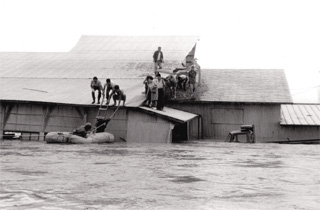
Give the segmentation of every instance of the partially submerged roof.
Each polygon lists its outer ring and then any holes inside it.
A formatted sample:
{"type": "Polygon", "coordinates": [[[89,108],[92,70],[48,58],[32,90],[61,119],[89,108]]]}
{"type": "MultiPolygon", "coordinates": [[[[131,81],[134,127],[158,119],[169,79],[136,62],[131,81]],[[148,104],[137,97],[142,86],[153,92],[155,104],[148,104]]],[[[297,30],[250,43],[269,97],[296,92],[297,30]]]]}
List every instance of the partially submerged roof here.
{"type": "Polygon", "coordinates": [[[292,103],[292,100],[284,71],[275,69],[206,69],[201,71],[201,86],[198,91],[199,95],[198,100],[202,101],[219,102],[239,102],[262,103],[292,103]]]}
{"type": "Polygon", "coordinates": [[[199,38],[196,36],[82,36],[76,46],[70,52],[52,53],[10,52],[0,53],[0,77],[48,78],[90,78],[94,75],[103,78],[107,77],[112,78],[136,78],[153,72],[153,53],[157,50],[158,46],[162,47],[165,62],[163,66],[164,70],[172,70],[182,62],[196,44],[199,38]]]}
{"type": "MultiPolygon", "coordinates": [[[[23,78],[0,78],[0,100],[11,101],[28,101],[49,103],[68,104],[75,104],[79,105],[90,104],[92,102],[90,85],[91,79],[45,79],[23,78]]],[[[112,82],[119,85],[127,96],[126,106],[137,107],[143,96],[142,91],[144,91],[144,87],[142,84],[141,79],[112,79],[112,82]]]]}
{"type": "Polygon", "coordinates": [[[164,107],[163,111],[157,110],[147,107],[142,106],[138,108],[148,113],[152,113],[154,114],[170,120],[182,123],[185,122],[189,121],[197,117],[198,117],[198,115],[191,113],[175,109],[167,107],[164,107]]]}
{"type": "Polygon", "coordinates": [[[189,53],[197,42],[199,38],[198,36],[82,36],[79,41],[76,45],[71,51],[72,52],[87,54],[94,54],[98,52],[99,54],[103,54],[107,60],[118,61],[140,61],[148,62],[152,61],[152,56],[154,52],[160,47],[161,47],[164,54],[164,61],[177,61],[181,62],[189,53]]]}
{"type": "Polygon", "coordinates": [[[0,79],[1,85],[0,100],[32,101],[41,102],[63,103],[76,104],[91,104],[91,97],[90,80],[93,76],[97,76],[104,85],[106,78],[110,78],[124,90],[127,96],[127,106],[139,106],[144,96],[140,93],[145,90],[142,83],[147,73],[153,73],[153,52],[157,50],[158,46],[162,46],[165,62],[163,66],[164,70],[171,70],[181,63],[196,44],[199,37],[195,36],[95,36],[83,36],[74,48],[69,52],[0,52],[0,79]]]}
{"type": "Polygon", "coordinates": [[[286,105],[281,105],[281,120],[280,124],[283,125],[293,125],[314,126],[320,126],[320,104],[284,104],[286,105]]]}

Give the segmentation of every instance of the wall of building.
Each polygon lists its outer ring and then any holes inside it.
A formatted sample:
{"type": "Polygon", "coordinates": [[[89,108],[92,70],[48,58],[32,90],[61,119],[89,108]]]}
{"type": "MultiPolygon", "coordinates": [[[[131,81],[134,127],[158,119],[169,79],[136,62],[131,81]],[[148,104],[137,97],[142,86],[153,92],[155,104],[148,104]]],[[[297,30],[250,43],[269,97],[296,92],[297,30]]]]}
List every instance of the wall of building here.
{"type": "MultiPolygon", "coordinates": [[[[219,141],[225,141],[230,131],[239,130],[241,125],[246,124],[252,124],[255,126],[256,140],[258,142],[265,142],[279,139],[279,134],[280,126],[279,128],[280,114],[280,104],[256,104],[234,103],[178,103],[167,105],[169,106],[178,109],[197,114],[202,115],[202,138],[207,139],[213,139],[219,141]]],[[[190,138],[196,139],[198,132],[197,124],[195,121],[190,123],[190,138]]]]}
{"type": "MultiPolygon", "coordinates": [[[[1,102],[1,109],[0,114],[1,120],[0,124],[1,134],[5,131],[11,131],[20,132],[29,139],[29,133],[35,133],[31,139],[32,140],[42,140],[45,133],[53,131],[70,132],[87,122],[90,122],[93,126],[96,121],[98,106],[84,106],[62,105],[31,103],[25,103],[1,102]]],[[[158,116],[145,113],[120,107],[108,124],[106,130],[114,135],[116,141],[138,142],[153,143],[164,143],[171,142],[172,130],[175,125],[158,116]]],[[[114,113],[116,107],[109,107],[106,112],[101,111],[99,115],[109,117],[114,113]]]]}
{"type": "Polygon", "coordinates": [[[284,139],[285,141],[288,137],[291,140],[305,140],[316,139],[320,139],[320,126],[299,126],[288,125],[284,126],[280,126],[280,139],[284,139]]]}
{"type": "Polygon", "coordinates": [[[128,129],[127,142],[132,142],[155,143],[171,143],[172,130],[175,125],[170,122],[155,115],[151,115],[141,112],[130,110],[128,116],[128,129]]]}
{"type": "MultiPolygon", "coordinates": [[[[1,102],[1,135],[5,129],[5,131],[29,132],[36,132],[43,136],[45,132],[56,131],[72,132],[73,130],[87,122],[95,124],[98,108],[99,107],[86,107],[67,105],[25,103],[1,102]]],[[[116,140],[122,140],[119,138],[126,138],[127,132],[127,110],[123,108],[120,108],[113,117],[107,127],[106,131],[114,134],[116,140]]],[[[115,107],[107,109],[106,117],[110,117],[115,110],[115,107]]]]}

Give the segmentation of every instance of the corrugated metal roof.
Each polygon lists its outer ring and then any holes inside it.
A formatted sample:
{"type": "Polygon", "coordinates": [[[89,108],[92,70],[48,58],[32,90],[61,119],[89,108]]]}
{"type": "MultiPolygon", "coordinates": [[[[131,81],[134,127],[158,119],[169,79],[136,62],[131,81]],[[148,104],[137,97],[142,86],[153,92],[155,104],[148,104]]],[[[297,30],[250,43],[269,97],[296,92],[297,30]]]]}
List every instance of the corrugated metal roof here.
{"type": "Polygon", "coordinates": [[[111,78],[127,93],[127,106],[138,106],[145,96],[140,93],[145,90],[142,82],[147,73],[153,73],[153,64],[152,55],[160,45],[164,54],[165,61],[163,70],[172,70],[181,63],[192,49],[198,40],[198,37],[171,36],[158,37],[136,36],[83,36],[74,48],[69,52],[56,52],[52,53],[44,52],[0,52],[0,79],[1,83],[0,100],[14,100],[61,103],[82,104],[90,104],[91,100],[90,89],[89,84],[92,77],[96,76],[104,83],[106,78],[111,78]]]}
{"type": "Polygon", "coordinates": [[[198,117],[198,115],[191,113],[175,109],[167,107],[164,107],[163,111],[157,110],[151,109],[153,108],[144,107],[140,107],[140,109],[145,111],[155,113],[155,114],[165,118],[180,122],[186,122],[197,117],[198,117]]]}
{"type": "Polygon", "coordinates": [[[202,84],[197,91],[199,94],[198,100],[203,101],[232,102],[275,103],[292,103],[292,99],[290,93],[285,75],[284,70],[264,69],[213,69],[209,70],[201,70],[201,76],[202,84]]]}
{"type": "Polygon", "coordinates": [[[320,126],[320,104],[294,104],[286,105],[288,104],[284,105],[281,105],[281,120],[280,124],[283,125],[303,125],[316,126],[320,126]]]}
{"type": "MultiPolygon", "coordinates": [[[[90,79],[41,79],[19,78],[0,78],[0,100],[27,101],[73,104],[91,104],[92,100],[91,96],[90,79]]],[[[112,79],[112,82],[119,85],[124,91],[127,96],[126,106],[131,106],[136,107],[141,104],[135,102],[137,101],[141,101],[144,89],[141,79],[112,79]]],[[[104,85],[105,81],[105,78],[100,80],[104,85]]]]}
{"type": "Polygon", "coordinates": [[[152,54],[156,51],[158,46],[162,47],[165,62],[163,66],[163,70],[172,70],[181,63],[197,42],[199,37],[193,36],[188,37],[180,36],[92,36],[83,36],[76,45],[70,52],[52,53],[17,52],[8,52],[0,53],[0,77],[41,78],[90,78],[94,75],[99,77],[122,78],[134,78],[153,72],[153,63],[152,54]]]}

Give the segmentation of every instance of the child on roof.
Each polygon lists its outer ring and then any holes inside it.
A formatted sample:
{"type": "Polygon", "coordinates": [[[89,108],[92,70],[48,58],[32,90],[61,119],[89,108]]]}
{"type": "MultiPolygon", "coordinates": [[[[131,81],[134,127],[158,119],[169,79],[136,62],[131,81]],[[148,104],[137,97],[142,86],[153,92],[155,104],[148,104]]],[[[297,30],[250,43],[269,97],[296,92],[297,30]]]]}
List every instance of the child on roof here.
{"type": "Polygon", "coordinates": [[[92,92],[92,97],[93,101],[92,104],[96,103],[95,102],[95,91],[98,90],[98,100],[97,104],[100,104],[101,93],[102,89],[102,85],[101,83],[96,76],[95,76],[91,82],[90,85],[92,92]]]}
{"type": "Polygon", "coordinates": [[[154,109],[157,105],[158,95],[158,91],[157,86],[153,80],[153,77],[152,76],[148,76],[147,79],[148,90],[147,95],[147,105],[150,107],[154,107],[154,109]]]}
{"type": "Polygon", "coordinates": [[[158,95],[157,106],[157,110],[163,110],[164,104],[164,95],[165,83],[163,78],[162,78],[160,73],[159,72],[156,76],[155,83],[157,85],[158,95]]]}

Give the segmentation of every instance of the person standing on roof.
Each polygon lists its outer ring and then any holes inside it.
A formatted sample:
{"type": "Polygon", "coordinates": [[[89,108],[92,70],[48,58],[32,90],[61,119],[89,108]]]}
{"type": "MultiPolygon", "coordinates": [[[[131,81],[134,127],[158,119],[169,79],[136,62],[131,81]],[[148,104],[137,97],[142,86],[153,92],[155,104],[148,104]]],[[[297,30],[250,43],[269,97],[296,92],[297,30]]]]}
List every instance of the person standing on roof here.
{"type": "Polygon", "coordinates": [[[147,97],[147,105],[151,108],[155,108],[157,106],[158,94],[157,86],[154,81],[152,76],[148,76],[147,79],[148,90],[147,97]]]}
{"type": "Polygon", "coordinates": [[[113,91],[115,86],[115,84],[108,78],[107,80],[106,78],[106,83],[104,84],[103,91],[103,97],[105,97],[105,91],[106,93],[106,105],[108,105],[110,101],[110,96],[109,98],[110,94],[109,96],[110,91],[113,91]]]}
{"type": "Polygon", "coordinates": [[[95,102],[95,91],[98,90],[98,100],[97,104],[100,104],[101,93],[102,89],[102,85],[101,83],[96,76],[95,76],[91,82],[90,86],[92,91],[92,97],[93,101],[92,104],[96,103],[95,102]]]}
{"type": "Polygon", "coordinates": [[[117,100],[119,101],[118,105],[120,106],[121,99],[123,102],[123,107],[125,104],[126,100],[126,96],[123,91],[122,89],[121,91],[119,85],[115,85],[114,89],[111,94],[110,97],[110,98],[112,97],[114,101],[113,107],[114,106],[116,106],[116,102],[117,100]]]}
{"type": "Polygon", "coordinates": [[[195,89],[196,78],[197,72],[195,70],[194,66],[191,66],[191,70],[189,71],[188,72],[189,81],[189,85],[191,92],[191,97],[195,96],[194,95],[195,89]]]}
{"type": "Polygon", "coordinates": [[[158,47],[158,50],[154,52],[153,57],[154,67],[155,73],[159,67],[159,69],[162,69],[162,63],[164,62],[164,58],[163,54],[161,50],[161,47],[158,47]]]}
{"type": "Polygon", "coordinates": [[[157,105],[157,110],[163,110],[164,104],[164,93],[165,83],[163,78],[161,78],[161,74],[159,72],[156,76],[155,84],[156,84],[158,92],[158,96],[157,105]]]}

